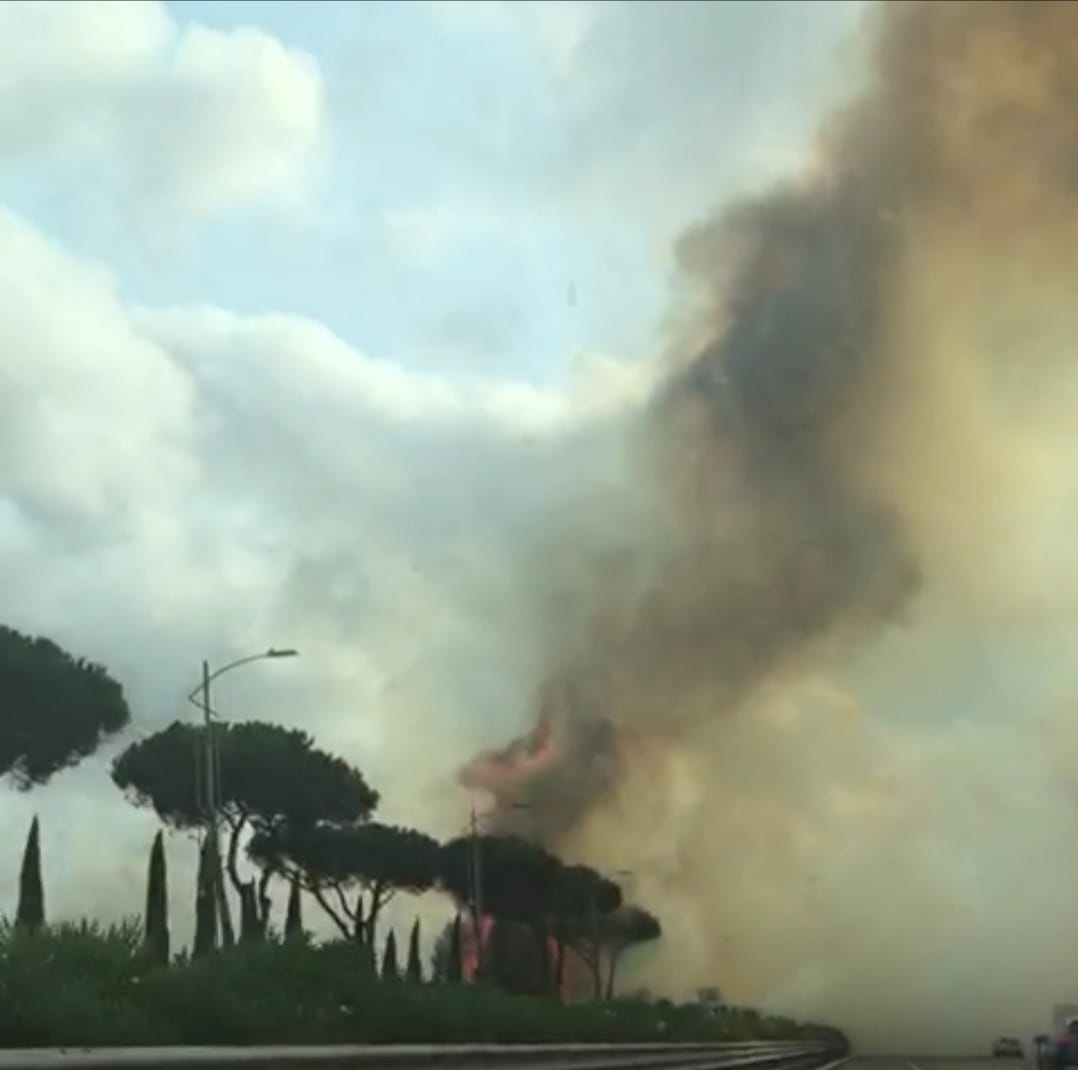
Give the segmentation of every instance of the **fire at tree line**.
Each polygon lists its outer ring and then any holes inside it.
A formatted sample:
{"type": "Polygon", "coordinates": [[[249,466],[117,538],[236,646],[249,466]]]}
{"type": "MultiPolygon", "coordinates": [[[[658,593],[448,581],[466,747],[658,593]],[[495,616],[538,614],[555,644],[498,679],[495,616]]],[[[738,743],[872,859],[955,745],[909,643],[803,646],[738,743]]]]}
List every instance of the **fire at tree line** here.
{"type": "MultiPolygon", "coordinates": [[[[196,926],[189,950],[176,955],[171,944],[164,839],[158,831],[150,850],[144,916],[137,931],[138,957],[146,964],[222,962],[221,951],[242,955],[258,947],[314,947],[303,921],[301,892],[308,893],[336,929],[354,973],[373,979],[483,983],[479,989],[568,1000],[613,998],[619,960],[628,949],[660,937],[660,922],[647,910],[624,902],[619,885],[587,866],[566,864],[538,846],[510,836],[464,836],[442,843],[417,830],[380,824],[370,819],[380,798],[357,767],[316,747],[306,732],[255,721],[212,724],[220,765],[218,813],[225,833],[219,850],[213,837],[203,836],[194,896],[196,926]],[[456,917],[438,937],[428,967],[421,960],[419,920],[413,923],[405,955],[392,930],[379,942],[379,924],[386,906],[398,892],[419,893],[439,889],[457,905],[456,917]],[[270,893],[275,885],[289,889],[283,923],[275,924],[270,893]],[[481,855],[478,897],[483,915],[476,914],[476,851],[481,855]],[[240,868],[241,851],[257,874],[246,878],[240,868]]],[[[52,642],[0,627],[0,691],[4,706],[0,729],[0,770],[26,791],[94,752],[104,739],[126,727],[131,717],[121,686],[99,665],[74,658],[52,642]]],[[[208,820],[195,757],[205,749],[207,727],[179,722],[129,745],[112,763],[111,780],[136,805],[152,808],[167,828],[181,830],[204,828],[208,820]]],[[[48,939],[42,872],[41,828],[35,817],[24,850],[14,928],[7,931],[8,941],[48,939]]],[[[769,1026],[770,1035],[802,1035],[807,1026],[737,1011],[769,1026]]],[[[762,1028],[739,1032],[738,1036],[768,1033],[762,1028]]]]}

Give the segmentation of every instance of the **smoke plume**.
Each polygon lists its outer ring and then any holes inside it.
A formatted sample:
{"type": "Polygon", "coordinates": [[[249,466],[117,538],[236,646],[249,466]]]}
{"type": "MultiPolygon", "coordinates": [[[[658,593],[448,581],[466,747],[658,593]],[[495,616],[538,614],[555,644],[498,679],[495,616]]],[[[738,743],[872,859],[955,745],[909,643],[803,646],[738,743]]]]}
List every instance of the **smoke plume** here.
{"type": "Polygon", "coordinates": [[[630,478],[591,504],[608,520],[601,539],[555,557],[548,574],[557,605],[535,737],[469,766],[467,783],[489,787],[506,823],[568,854],[633,872],[630,890],[662,914],[666,937],[641,976],[680,991],[716,982],[732,1000],[759,1001],[847,1024],[867,1046],[939,1049],[985,1042],[994,1032],[1037,1027],[1070,979],[1072,955],[1058,948],[1074,919],[1078,864],[1069,860],[1077,819],[1071,714],[1077,696],[1064,668],[1078,614],[1069,532],[1074,530],[1078,317],[1078,5],[1047,2],[897,2],[872,11],[876,63],[867,89],[823,129],[812,168],[786,186],[732,207],[683,236],[684,307],[665,380],[630,429],[630,478]]]}

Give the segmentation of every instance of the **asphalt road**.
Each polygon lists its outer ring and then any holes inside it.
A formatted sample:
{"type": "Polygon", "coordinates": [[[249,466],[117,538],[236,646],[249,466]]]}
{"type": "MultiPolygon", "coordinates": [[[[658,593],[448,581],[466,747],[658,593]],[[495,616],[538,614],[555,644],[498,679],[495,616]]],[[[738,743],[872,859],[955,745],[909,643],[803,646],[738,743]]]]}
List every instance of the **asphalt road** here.
{"type": "Polygon", "coordinates": [[[840,1070],[1035,1070],[1036,1064],[1029,1056],[1025,1060],[1016,1059],[993,1059],[987,1056],[968,1058],[908,1057],[866,1057],[854,1056],[842,1065],[840,1070]]]}

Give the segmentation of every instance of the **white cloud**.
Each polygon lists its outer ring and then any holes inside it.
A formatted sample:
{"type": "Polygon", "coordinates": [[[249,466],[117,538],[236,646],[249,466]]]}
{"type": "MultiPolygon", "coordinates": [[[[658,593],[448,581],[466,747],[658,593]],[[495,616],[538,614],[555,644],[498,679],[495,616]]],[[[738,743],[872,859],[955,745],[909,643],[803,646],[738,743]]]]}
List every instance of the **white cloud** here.
{"type": "Polygon", "coordinates": [[[24,2],[0,6],[0,161],[47,165],[83,193],[111,184],[140,211],[160,219],[174,216],[202,218],[225,210],[295,202],[309,189],[325,138],[322,74],[313,58],[252,27],[225,33],[196,24],[179,26],[162,4],[140,0],[88,0],[65,9],[49,2],[24,2]]]}
{"type": "Polygon", "coordinates": [[[459,377],[453,379],[405,369],[396,363],[362,355],[316,321],[281,314],[241,317],[219,308],[205,307],[140,312],[139,328],[207,383],[241,396],[255,384],[292,433],[305,433],[308,444],[322,440],[327,453],[341,449],[342,434],[365,412],[399,424],[471,427],[478,421],[501,433],[534,435],[566,431],[594,417],[640,400],[646,393],[655,369],[596,356],[582,361],[577,378],[566,390],[538,388],[521,382],[459,377]]]}
{"type": "MultiPolygon", "coordinates": [[[[523,587],[534,580],[515,566],[570,471],[573,431],[640,397],[646,382],[633,370],[599,357],[582,363],[576,387],[563,394],[518,383],[417,375],[357,352],[316,322],[285,315],[243,316],[215,307],[131,308],[102,264],[75,257],[8,210],[0,213],[0,544],[0,585],[5,593],[4,623],[55,639],[73,651],[103,661],[125,685],[140,732],[185,714],[183,698],[200,658],[223,659],[273,644],[296,645],[304,656],[286,671],[251,672],[221,692],[225,713],[304,723],[321,742],[355,759],[384,791],[390,818],[453,824],[453,766],[489,735],[512,731],[525,712],[531,646],[523,587]]],[[[21,827],[35,808],[45,816],[55,914],[92,911],[106,918],[138,909],[137,875],[152,821],[128,808],[111,786],[99,761],[95,761],[4,811],[10,851],[0,862],[0,874],[15,871],[21,827]],[[103,852],[91,829],[109,827],[110,849],[103,852]]]]}
{"type": "Polygon", "coordinates": [[[4,458],[5,489],[25,510],[57,515],[69,522],[91,522],[107,516],[115,520],[129,502],[152,492],[160,484],[185,487],[194,474],[189,453],[193,392],[188,374],[132,331],[110,275],[98,264],[69,257],[13,214],[0,211],[0,317],[5,355],[0,370],[0,456],[4,458]]]}

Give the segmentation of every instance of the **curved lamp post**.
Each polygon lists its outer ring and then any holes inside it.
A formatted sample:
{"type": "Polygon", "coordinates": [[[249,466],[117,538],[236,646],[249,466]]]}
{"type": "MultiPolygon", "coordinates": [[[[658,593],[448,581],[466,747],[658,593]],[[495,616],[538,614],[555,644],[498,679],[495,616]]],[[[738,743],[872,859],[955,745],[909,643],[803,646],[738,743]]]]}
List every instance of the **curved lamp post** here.
{"type": "MultiPolygon", "coordinates": [[[[213,713],[210,697],[210,684],[227,672],[256,661],[297,657],[299,652],[294,649],[271,648],[265,651],[236,659],[211,671],[208,661],[202,660],[202,681],[187,697],[189,702],[202,711],[205,734],[204,794],[206,813],[206,837],[211,841],[210,848],[214,857],[214,875],[213,879],[224,941],[227,945],[233,943],[233,934],[220,866],[219,848],[217,843],[218,825],[218,808],[220,781],[220,756],[213,728],[213,713]]],[[[198,791],[201,756],[196,751],[195,784],[198,791]]]]}

